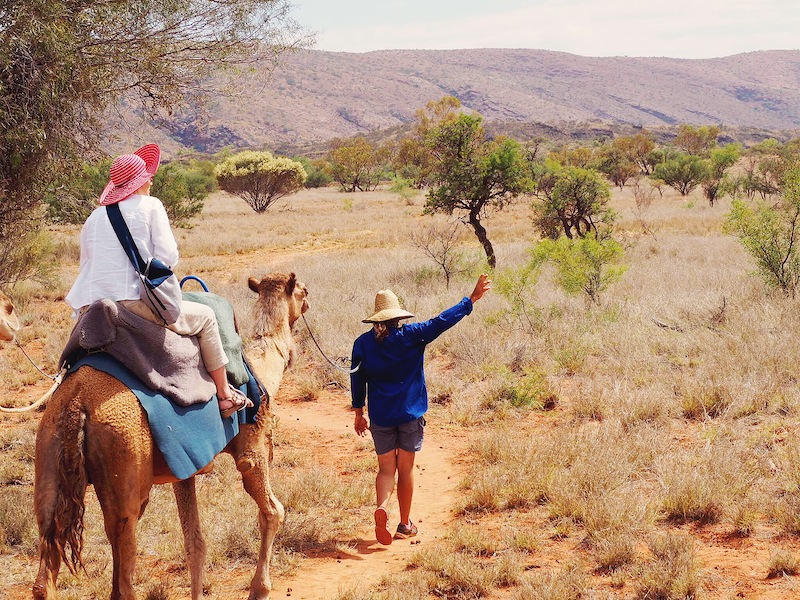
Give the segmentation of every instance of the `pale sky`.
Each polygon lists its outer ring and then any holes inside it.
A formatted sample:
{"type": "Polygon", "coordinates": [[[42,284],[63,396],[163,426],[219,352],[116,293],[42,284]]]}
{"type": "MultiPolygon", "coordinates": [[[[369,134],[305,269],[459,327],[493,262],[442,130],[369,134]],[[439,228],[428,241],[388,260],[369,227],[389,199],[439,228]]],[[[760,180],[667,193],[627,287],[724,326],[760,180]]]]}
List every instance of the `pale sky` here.
{"type": "Polygon", "coordinates": [[[317,33],[316,50],[362,52],[384,49],[522,48],[561,51],[586,56],[664,56],[678,58],[711,58],[759,50],[800,48],[800,5],[797,0],[596,0],[459,0],[292,0],[295,6],[293,15],[301,24],[317,33]]]}

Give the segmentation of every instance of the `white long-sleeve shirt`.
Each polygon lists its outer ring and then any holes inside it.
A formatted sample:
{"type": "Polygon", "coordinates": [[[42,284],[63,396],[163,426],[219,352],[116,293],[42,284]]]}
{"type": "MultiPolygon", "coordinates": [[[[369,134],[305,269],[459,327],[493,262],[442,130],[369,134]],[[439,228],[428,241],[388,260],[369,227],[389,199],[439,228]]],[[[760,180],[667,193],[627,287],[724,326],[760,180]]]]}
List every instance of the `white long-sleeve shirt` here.
{"type": "MultiPolygon", "coordinates": [[[[80,236],[80,270],[76,280],[65,299],[75,312],[97,300],[107,298],[115,301],[140,299],[138,277],[113,229],[104,206],[100,206],[93,211],[84,224],[80,236]]],[[[142,195],[134,195],[119,203],[121,212],[144,261],[155,257],[174,268],[179,258],[178,249],[164,206],[158,198],[142,195]]]]}

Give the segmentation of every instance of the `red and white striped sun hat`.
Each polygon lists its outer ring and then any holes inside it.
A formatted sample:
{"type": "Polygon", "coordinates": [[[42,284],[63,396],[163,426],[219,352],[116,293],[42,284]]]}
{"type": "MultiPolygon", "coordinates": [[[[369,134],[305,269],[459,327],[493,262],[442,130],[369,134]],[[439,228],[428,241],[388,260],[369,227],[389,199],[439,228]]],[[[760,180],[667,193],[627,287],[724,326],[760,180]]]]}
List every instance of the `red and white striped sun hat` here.
{"type": "Polygon", "coordinates": [[[124,200],[133,194],[157,172],[160,159],[160,147],[156,144],[148,144],[137,150],[132,154],[121,155],[114,159],[110,168],[110,179],[100,196],[99,202],[101,206],[117,203],[124,200]]]}

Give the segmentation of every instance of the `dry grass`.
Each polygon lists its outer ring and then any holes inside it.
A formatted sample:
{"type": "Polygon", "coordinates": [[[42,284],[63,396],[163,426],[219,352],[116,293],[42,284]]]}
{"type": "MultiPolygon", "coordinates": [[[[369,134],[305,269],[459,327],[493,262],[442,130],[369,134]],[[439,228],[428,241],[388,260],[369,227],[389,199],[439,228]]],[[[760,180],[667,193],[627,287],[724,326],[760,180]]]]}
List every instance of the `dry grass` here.
{"type": "MultiPolygon", "coordinates": [[[[704,530],[744,536],[765,546],[781,536],[795,545],[800,534],[800,456],[795,443],[800,426],[797,368],[800,357],[798,302],[770,293],[750,274],[754,266],[736,241],[720,233],[727,203],[710,208],[701,198],[656,197],[644,216],[649,232],[643,232],[630,190],[614,191],[629,271],[596,308],[562,293],[546,273],[529,295],[537,308],[526,327],[508,316],[508,306],[499,294],[488,294],[468,323],[445,333],[429,350],[427,359],[432,411],[444,426],[465,429],[471,437],[469,473],[463,478],[458,524],[440,544],[420,552],[410,570],[371,590],[341,590],[339,600],[486,596],[497,587],[511,587],[513,598],[686,598],[704,592],[706,566],[697,556],[697,543],[705,544],[704,560],[711,560],[715,546],[704,530]],[[566,543],[581,560],[566,568],[553,566],[566,543]]],[[[252,321],[247,276],[292,269],[308,284],[312,309],[307,318],[325,352],[346,364],[353,340],[366,327],[359,321],[371,310],[375,291],[389,286],[420,319],[434,315],[471,290],[473,276],[456,278],[446,290],[443,277],[411,242],[411,233],[426,222],[419,199],[410,204],[388,191],[348,195],[327,189],[302,192],[267,214],[255,215],[240,201],[224,195],[213,196],[195,228],[179,231],[180,274],[196,273],[235,304],[245,339],[252,321]]],[[[335,467],[322,465],[281,427],[273,472],[277,494],[287,506],[287,522],[278,538],[276,570],[291,570],[310,547],[327,549],[352,542],[347,533],[360,507],[372,501],[372,463],[364,463],[352,477],[340,478],[335,467]]],[[[257,534],[254,512],[232,466],[221,460],[214,475],[202,479],[201,499],[212,570],[253,561],[257,534]],[[218,519],[232,511],[245,519],[218,519]]],[[[35,551],[31,513],[14,510],[31,502],[33,419],[17,418],[0,435],[0,565],[35,551]]],[[[30,286],[13,291],[25,325],[22,340],[51,372],[70,327],[69,312],[61,301],[76,270],[75,228],[52,232],[65,249],[62,280],[45,289],[30,286]]],[[[170,490],[157,488],[140,527],[145,562],[160,557],[178,569],[183,553],[170,490]]],[[[521,265],[534,238],[525,201],[485,221],[502,270],[521,265]]],[[[68,596],[89,597],[106,586],[109,560],[95,500],[89,498],[87,578],[63,577],[68,596]]],[[[319,398],[327,388],[346,388],[348,378],[326,364],[312,348],[302,325],[295,381],[300,396],[319,398]]],[[[37,375],[10,346],[0,351],[0,386],[5,403],[16,404],[37,375]]],[[[34,578],[33,567],[0,570],[0,588],[34,578]]],[[[140,593],[158,594],[157,582],[139,581],[140,593]]],[[[474,240],[467,237],[466,252],[479,252],[474,240]]]]}

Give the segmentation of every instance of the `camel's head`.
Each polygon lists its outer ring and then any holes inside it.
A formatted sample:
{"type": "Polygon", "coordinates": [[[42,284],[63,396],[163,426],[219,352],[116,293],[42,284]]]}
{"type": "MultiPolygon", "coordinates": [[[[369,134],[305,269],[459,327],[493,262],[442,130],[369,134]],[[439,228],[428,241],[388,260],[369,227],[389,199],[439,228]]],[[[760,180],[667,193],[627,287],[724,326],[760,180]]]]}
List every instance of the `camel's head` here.
{"type": "Polygon", "coordinates": [[[16,332],[20,330],[21,326],[11,301],[4,293],[0,291],[0,341],[13,341],[16,336],[16,332]]]}
{"type": "Polygon", "coordinates": [[[259,295],[259,299],[256,305],[257,321],[262,320],[266,321],[263,333],[277,329],[277,321],[287,317],[290,328],[309,307],[307,287],[302,282],[298,281],[294,273],[285,274],[275,273],[266,276],[259,280],[254,277],[248,278],[248,287],[259,295]]]}

